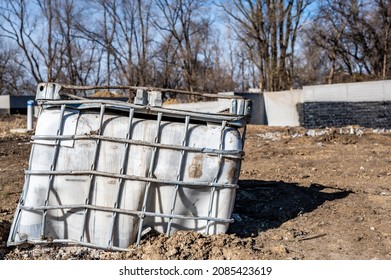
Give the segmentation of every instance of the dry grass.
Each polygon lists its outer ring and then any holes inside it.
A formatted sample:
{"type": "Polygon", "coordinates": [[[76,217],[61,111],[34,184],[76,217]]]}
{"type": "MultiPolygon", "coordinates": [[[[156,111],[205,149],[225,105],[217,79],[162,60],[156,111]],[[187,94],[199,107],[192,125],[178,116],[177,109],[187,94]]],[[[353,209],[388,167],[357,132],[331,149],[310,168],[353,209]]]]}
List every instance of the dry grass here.
{"type": "Polygon", "coordinates": [[[3,137],[10,134],[10,130],[12,129],[21,128],[26,128],[27,124],[26,125],[27,122],[26,115],[0,115],[0,137],[3,137]]]}

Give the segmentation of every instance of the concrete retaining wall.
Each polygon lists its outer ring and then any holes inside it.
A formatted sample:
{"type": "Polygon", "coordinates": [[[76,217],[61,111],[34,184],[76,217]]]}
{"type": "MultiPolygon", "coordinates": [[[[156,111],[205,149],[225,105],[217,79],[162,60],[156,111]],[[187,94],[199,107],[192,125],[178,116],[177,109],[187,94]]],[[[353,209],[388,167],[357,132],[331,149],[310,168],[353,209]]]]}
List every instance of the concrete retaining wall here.
{"type": "Polygon", "coordinates": [[[307,86],[303,87],[301,103],[308,102],[368,102],[391,101],[391,80],[386,80],[384,81],[365,82],[355,83],[350,83],[326,85],[312,86],[307,86]]]}
{"type": "Polygon", "coordinates": [[[377,128],[391,128],[391,80],[383,81],[339,84],[312,86],[305,87],[301,90],[297,90],[276,92],[264,92],[264,96],[265,109],[267,124],[271,126],[302,126],[308,128],[355,125],[377,128]]]}
{"type": "MultiPolygon", "coordinates": [[[[302,126],[307,128],[328,127],[337,127],[351,125],[358,125],[366,127],[381,128],[391,128],[391,80],[383,81],[311,86],[307,86],[300,90],[258,93],[254,92],[249,93],[233,92],[223,93],[239,95],[253,100],[253,105],[252,124],[257,124],[273,126],[302,126]]],[[[190,106],[193,111],[197,105],[202,110],[210,110],[213,108],[227,107],[227,105],[217,102],[206,102],[202,103],[193,103],[184,106],[190,106]]],[[[183,107],[183,104],[176,105],[183,107]]]]}
{"type": "Polygon", "coordinates": [[[300,126],[299,115],[297,109],[297,105],[300,101],[301,97],[301,90],[290,90],[292,91],[269,92],[264,92],[264,99],[267,118],[267,124],[271,126],[300,126]]]}
{"type": "Polygon", "coordinates": [[[301,126],[308,128],[354,125],[376,128],[391,128],[391,80],[385,81],[351,83],[303,87],[301,99],[296,105],[299,116],[299,122],[301,126]]]}
{"type": "Polygon", "coordinates": [[[10,112],[10,96],[8,95],[1,95],[0,98],[0,114],[9,114],[10,112]]]}

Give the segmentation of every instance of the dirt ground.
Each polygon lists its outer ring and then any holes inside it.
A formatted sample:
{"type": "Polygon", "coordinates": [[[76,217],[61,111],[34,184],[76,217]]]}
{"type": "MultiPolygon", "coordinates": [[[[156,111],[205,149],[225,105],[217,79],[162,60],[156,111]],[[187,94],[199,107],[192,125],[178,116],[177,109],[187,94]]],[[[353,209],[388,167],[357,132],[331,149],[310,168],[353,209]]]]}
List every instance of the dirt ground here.
{"type": "Polygon", "coordinates": [[[127,253],[110,252],[82,247],[39,246],[5,247],[10,227],[24,181],[24,170],[27,166],[31,145],[29,141],[31,134],[12,134],[10,128],[25,127],[25,118],[21,116],[0,116],[0,259],[207,259],[319,259],[323,260],[336,259],[391,259],[391,132],[354,127],[308,130],[301,128],[281,128],[249,125],[247,133],[244,158],[233,217],[235,221],[226,234],[209,236],[191,232],[179,232],[170,237],[152,234],[143,239],[140,247],[132,246],[127,253]]]}

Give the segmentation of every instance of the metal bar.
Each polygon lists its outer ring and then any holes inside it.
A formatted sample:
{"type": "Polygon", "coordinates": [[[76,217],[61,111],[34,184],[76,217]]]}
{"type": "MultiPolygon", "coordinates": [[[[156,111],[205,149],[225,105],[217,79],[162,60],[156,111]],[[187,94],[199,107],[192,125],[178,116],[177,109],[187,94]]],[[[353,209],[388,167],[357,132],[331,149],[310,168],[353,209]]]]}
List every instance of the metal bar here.
{"type": "Polygon", "coordinates": [[[211,217],[203,216],[192,216],[169,214],[151,212],[132,210],[123,209],[110,207],[99,206],[88,204],[75,204],[73,205],[59,205],[37,206],[21,206],[21,210],[32,211],[52,210],[65,209],[87,209],[100,211],[107,212],[113,212],[123,214],[136,216],[155,217],[167,218],[189,220],[209,220],[214,221],[231,223],[235,220],[231,219],[227,219],[211,217]]]}
{"type": "MultiPolygon", "coordinates": [[[[213,187],[210,190],[210,199],[208,209],[208,217],[210,218],[212,213],[214,197],[216,189],[217,188],[213,187]]],[[[216,174],[214,178],[213,183],[215,183],[216,184],[219,178],[221,172],[222,162],[222,158],[219,154],[218,163],[218,167],[216,171],[216,174]]],[[[220,141],[219,145],[219,149],[223,149],[224,140],[224,136],[226,124],[225,120],[222,124],[221,129],[220,141]]],[[[209,219],[207,222],[206,230],[205,228],[207,235],[209,233],[210,221],[209,219]]]]}
{"type": "MultiPolygon", "coordinates": [[[[199,148],[173,145],[157,143],[153,143],[144,141],[127,139],[118,138],[99,135],[63,135],[59,136],[51,135],[36,135],[31,137],[32,140],[57,140],[55,139],[64,140],[98,140],[107,141],[126,144],[138,145],[151,147],[155,147],[165,149],[169,149],[182,151],[182,150],[190,152],[197,152],[202,153],[219,155],[220,154],[228,157],[240,159],[244,156],[244,152],[241,150],[225,150],[205,148],[199,148]]],[[[46,145],[46,143],[36,143],[39,144],[46,145]]]]}
{"type": "MultiPolygon", "coordinates": [[[[95,175],[93,171],[97,170],[96,169],[97,162],[100,146],[100,139],[96,139],[96,143],[95,148],[93,160],[90,170],[91,170],[90,178],[90,182],[88,196],[85,201],[87,205],[88,203],[89,205],[92,195],[92,191],[94,187],[95,181],[95,175]]],[[[87,221],[88,217],[88,208],[85,208],[85,210],[83,214],[83,220],[80,237],[80,241],[84,241],[84,234],[87,221]]],[[[105,104],[101,104],[100,111],[99,123],[99,127],[97,133],[99,135],[101,134],[103,129],[102,128],[103,120],[106,106],[105,104]]]]}
{"type": "MultiPolygon", "coordinates": [[[[212,113],[194,112],[186,110],[172,109],[167,108],[155,107],[147,105],[145,106],[111,100],[93,99],[95,100],[50,100],[40,101],[39,104],[44,105],[52,105],[57,106],[65,104],[68,105],[83,105],[88,104],[87,108],[98,108],[102,104],[106,104],[108,109],[109,108],[118,110],[122,109],[127,111],[129,107],[130,108],[135,108],[136,112],[147,113],[147,114],[154,113],[163,113],[167,116],[172,116],[176,117],[180,116],[185,117],[188,115],[197,120],[201,120],[215,122],[220,122],[225,120],[230,122],[239,122],[245,120],[246,118],[245,116],[235,115],[231,115],[212,113]]],[[[78,109],[83,109],[83,107],[78,107],[78,109]]],[[[245,124],[246,122],[242,123],[245,124]]]]}
{"type": "MultiPolygon", "coordinates": [[[[122,161],[121,168],[119,172],[120,175],[124,175],[126,174],[127,164],[129,152],[129,147],[130,147],[129,143],[125,143],[124,151],[122,161]]],[[[121,198],[125,181],[125,179],[123,178],[118,178],[118,189],[116,197],[117,197],[115,204],[114,203],[114,208],[120,208],[121,198]]],[[[128,140],[132,138],[132,128],[133,122],[134,110],[132,107],[129,111],[129,115],[128,130],[125,139],[128,140]]],[[[113,243],[115,221],[117,217],[117,212],[113,212],[112,222],[110,227],[111,231],[109,240],[108,245],[112,247],[113,243]]]]}
{"type": "MultiPolygon", "coordinates": [[[[157,147],[153,147],[151,158],[151,160],[148,172],[148,178],[152,178],[154,167],[155,169],[155,164],[157,147]]],[[[158,115],[156,125],[156,133],[155,137],[154,142],[157,143],[160,141],[160,132],[162,117],[162,113],[158,113],[158,115]]],[[[142,207],[142,212],[146,212],[146,207],[149,191],[151,184],[151,180],[148,180],[145,190],[144,195],[142,207]]],[[[142,233],[142,229],[144,220],[144,216],[143,214],[140,218],[138,231],[137,240],[137,245],[141,244],[140,243],[142,233]]]]}
{"type": "Polygon", "coordinates": [[[122,178],[126,180],[140,181],[150,183],[154,183],[170,185],[176,185],[176,184],[180,185],[196,187],[204,187],[227,188],[237,188],[240,186],[237,184],[222,184],[211,182],[203,182],[199,181],[195,182],[191,181],[186,181],[166,180],[154,178],[138,176],[113,173],[98,171],[91,170],[71,171],[66,170],[62,171],[55,171],[41,170],[27,171],[26,169],[25,174],[30,175],[75,175],[83,175],[98,176],[114,178],[119,179],[117,178],[122,178]]]}
{"type": "MultiPolygon", "coordinates": [[[[178,181],[182,181],[183,166],[183,162],[185,151],[186,150],[182,148],[179,162],[177,171],[176,180],[178,181]]],[[[187,144],[187,139],[189,127],[190,118],[188,115],[186,118],[184,130],[184,134],[182,142],[182,147],[185,147],[187,144]]],[[[175,207],[177,198],[177,194],[179,186],[179,184],[176,184],[174,188],[173,197],[172,208],[171,206],[170,214],[172,215],[174,212],[175,207]]],[[[170,234],[171,226],[173,219],[171,218],[170,217],[167,227],[166,235],[169,236],[170,234]]]]}
{"type": "MultiPolygon", "coordinates": [[[[11,242],[15,239],[15,235],[17,232],[15,229],[19,223],[20,216],[21,214],[21,210],[20,206],[23,206],[29,190],[30,183],[30,179],[31,175],[27,174],[25,174],[25,180],[22,192],[15,213],[15,218],[12,223],[11,225],[9,238],[8,238],[7,242],[11,242]]],[[[31,169],[33,158],[35,148],[35,144],[33,142],[29,158],[28,165],[28,169],[31,170],[31,169]]]]}
{"type": "MultiPolygon", "coordinates": [[[[30,178],[30,175],[25,175],[25,181],[22,193],[21,194],[20,199],[18,203],[17,208],[15,212],[15,218],[12,223],[10,229],[10,234],[8,238],[7,243],[15,240],[15,235],[17,232],[15,229],[19,223],[19,221],[21,213],[22,208],[20,208],[24,205],[28,190],[30,178]]],[[[31,166],[31,154],[30,157],[29,166],[31,166]]]]}
{"type": "MultiPolygon", "coordinates": [[[[27,243],[35,245],[59,244],[78,245],[88,247],[95,249],[107,250],[118,251],[126,252],[130,251],[129,249],[113,246],[109,247],[97,245],[93,243],[83,242],[71,239],[53,239],[49,241],[27,239],[24,243],[27,243]]],[[[11,242],[7,244],[10,246],[21,244],[17,242],[11,242]]]]}
{"type": "Polygon", "coordinates": [[[202,97],[207,97],[227,99],[244,99],[243,97],[239,96],[208,93],[188,91],[176,89],[172,89],[153,87],[130,86],[121,86],[117,85],[111,86],[107,85],[93,86],[80,86],[60,84],[61,87],[65,89],[78,90],[82,90],[105,89],[127,89],[134,90],[141,89],[147,91],[156,91],[176,93],[192,95],[194,95],[202,97]]]}
{"type": "Polygon", "coordinates": [[[247,130],[247,126],[244,126],[243,129],[243,131],[241,135],[241,139],[242,149],[244,149],[245,141],[246,134],[247,130]]]}
{"type": "MultiPolygon", "coordinates": [[[[55,142],[54,150],[53,154],[52,163],[50,167],[50,171],[55,171],[56,169],[57,162],[60,146],[60,140],[56,139],[55,142]]],[[[64,122],[65,105],[62,105],[61,107],[56,134],[59,135],[62,133],[63,122],[64,122]]],[[[49,181],[47,190],[45,194],[44,206],[48,206],[49,200],[50,192],[53,186],[54,177],[52,173],[49,176],[49,181]]],[[[46,219],[47,211],[43,211],[42,219],[41,236],[45,236],[46,219]]]]}

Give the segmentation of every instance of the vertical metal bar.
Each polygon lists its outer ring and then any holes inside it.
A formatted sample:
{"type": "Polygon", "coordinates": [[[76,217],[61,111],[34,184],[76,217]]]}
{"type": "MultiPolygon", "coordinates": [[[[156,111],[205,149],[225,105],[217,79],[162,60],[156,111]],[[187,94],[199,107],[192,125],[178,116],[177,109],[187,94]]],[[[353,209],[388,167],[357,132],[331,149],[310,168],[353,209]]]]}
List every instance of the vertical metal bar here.
{"type": "MultiPolygon", "coordinates": [[[[177,182],[182,180],[183,166],[183,161],[185,152],[182,148],[178,166],[176,178],[177,182]]],[[[187,145],[187,140],[189,125],[190,120],[190,116],[186,116],[185,123],[184,134],[182,142],[182,147],[188,146],[187,145]]],[[[178,189],[180,184],[176,184],[174,188],[173,196],[173,200],[171,209],[170,214],[173,216],[176,203],[178,189]]],[[[173,219],[174,218],[169,218],[169,221],[167,227],[166,235],[169,236],[170,234],[171,226],[173,219]]]]}
{"type": "MultiPolygon", "coordinates": [[[[96,170],[97,161],[100,147],[100,139],[96,139],[96,142],[93,160],[90,169],[92,171],[96,170]]],[[[100,108],[99,127],[97,133],[97,135],[101,135],[103,130],[102,127],[105,110],[106,106],[105,104],[101,104],[100,108]]],[[[90,204],[91,197],[95,182],[95,177],[94,175],[90,175],[90,182],[88,196],[85,201],[86,205],[90,204]]],[[[89,210],[85,207],[83,215],[83,220],[80,237],[80,241],[84,241],[84,235],[87,219],[87,214],[89,210]]]]}
{"type": "Polygon", "coordinates": [[[242,145],[241,150],[244,150],[245,141],[247,126],[244,126],[243,129],[243,131],[241,135],[241,143],[242,145]]]}
{"type": "MultiPolygon", "coordinates": [[[[216,189],[216,187],[212,186],[214,187],[211,187],[210,195],[210,199],[208,209],[208,218],[210,218],[212,213],[213,207],[213,202],[216,189]]],[[[218,180],[221,172],[222,162],[222,156],[220,153],[218,156],[218,166],[215,177],[213,181],[213,183],[217,183],[218,180]]],[[[224,135],[226,124],[228,122],[224,121],[222,123],[221,130],[220,141],[219,145],[219,149],[221,150],[223,149],[224,139],[224,135]]],[[[208,234],[211,220],[208,219],[207,221],[206,232],[204,233],[208,234]]]]}
{"type": "MultiPolygon", "coordinates": [[[[126,174],[127,165],[129,153],[130,144],[129,143],[125,143],[124,150],[121,167],[119,174],[123,175],[126,174]]],[[[119,178],[121,179],[118,179],[118,183],[117,187],[118,187],[116,198],[117,197],[116,201],[114,205],[114,208],[120,208],[121,197],[125,180],[123,178],[119,178]]],[[[128,126],[128,130],[125,139],[128,140],[132,139],[132,129],[134,113],[134,108],[130,108],[129,115],[128,126]]],[[[113,240],[115,221],[117,216],[117,212],[113,212],[113,214],[110,229],[112,230],[111,231],[108,244],[109,247],[113,245],[113,240]]]]}
{"type": "MultiPolygon", "coordinates": [[[[151,184],[150,180],[148,183],[147,181],[146,188],[144,194],[143,203],[141,211],[142,213],[140,217],[138,232],[137,239],[137,245],[141,244],[140,243],[142,233],[142,229],[145,216],[146,207],[148,195],[151,184]]],[[[153,176],[153,172],[155,165],[157,147],[153,147],[152,155],[151,156],[151,160],[148,172],[148,178],[150,178],[153,176]]],[[[157,127],[157,129],[154,141],[154,143],[159,143],[160,139],[160,129],[162,117],[162,113],[160,112],[158,113],[156,129],[157,127]]]]}
{"type": "MultiPolygon", "coordinates": [[[[52,163],[50,167],[50,171],[55,171],[60,147],[60,141],[62,140],[56,139],[55,142],[54,151],[52,161],[52,163]]],[[[65,104],[61,106],[60,114],[56,134],[58,136],[62,134],[63,125],[64,119],[65,108],[65,104]]],[[[52,189],[54,180],[54,175],[49,175],[49,180],[48,187],[45,194],[44,206],[48,206],[49,202],[49,198],[51,189],[52,189]]],[[[43,210],[41,233],[41,237],[45,237],[46,220],[47,210],[43,210]]]]}
{"type": "MultiPolygon", "coordinates": [[[[8,240],[13,242],[15,239],[15,235],[18,231],[15,231],[15,227],[17,227],[19,223],[20,216],[22,211],[20,207],[25,205],[25,201],[27,196],[30,185],[30,179],[32,175],[31,174],[27,174],[26,176],[25,174],[25,181],[18,205],[15,213],[15,217],[16,217],[13,222],[10,229],[10,233],[11,233],[8,240]]],[[[31,169],[33,158],[35,148],[36,144],[33,142],[29,158],[28,166],[28,170],[31,171],[31,169]]],[[[39,106],[39,110],[38,115],[39,116],[42,114],[43,110],[42,106],[39,106]]]]}
{"type": "MultiPolygon", "coordinates": [[[[11,233],[8,240],[9,241],[13,242],[15,239],[15,234],[18,232],[15,229],[19,223],[20,216],[22,211],[21,206],[25,206],[25,199],[26,199],[30,184],[30,180],[31,174],[26,174],[25,176],[25,180],[22,192],[18,204],[17,209],[15,213],[15,218],[12,224],[10,229],[10,233],[11,233]]],[[[32,161],[36,144],[33,143],[32,146],[29,158],[28,169],[28,171],[31,171],[32,161]]]]}

